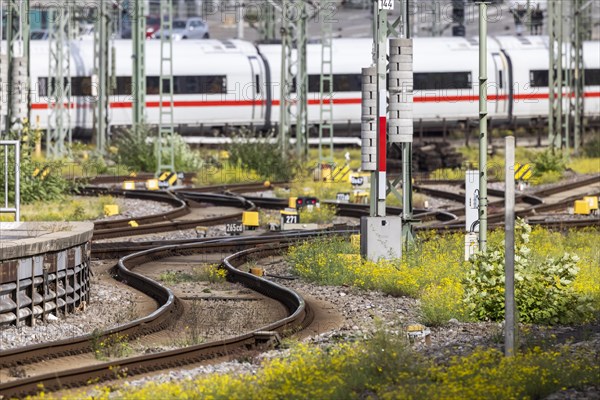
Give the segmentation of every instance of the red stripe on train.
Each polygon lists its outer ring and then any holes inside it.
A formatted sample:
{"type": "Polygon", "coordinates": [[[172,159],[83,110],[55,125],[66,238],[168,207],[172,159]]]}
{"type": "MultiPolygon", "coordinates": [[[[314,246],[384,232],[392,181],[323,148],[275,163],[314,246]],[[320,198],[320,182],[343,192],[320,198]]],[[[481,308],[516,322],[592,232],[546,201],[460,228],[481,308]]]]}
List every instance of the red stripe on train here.
{"type": "MultiPolygon", "coordinates": [[[[172,106],[176,108],[191,107],[227,107],[250,106],[259,106],[267,104],[263,101],[253,100],[230,100],[218,101],[174,101],[172,106]]],[[[429,96],[414,97],[414,103],[452,103],[468,101],[473,102],[478,101],[478,96],[437,96],[433,95],[429,96]]],[[[548,99],[548,93],[540,93],[538,94],[518,94],[514,95],[514,100],[541,100],[548,99]]],[[[348,99],[333,99],[334,104],[342,105],[361,104],[361,98],[350,98],[348,99]]],[[[110,108],[132,108],[132,102],[110,102],[110,108]]],[[[508,95],[503,95],[499,96],[493,95],[489,95],[488,101],[508,100],[508,95]]],[[[33,103],[31,109],[48,109],[48,103],[33,103]]],[[[587,98],[595,98],[600,97],[600,92],[587,92],[583,94],[587,98]]],[[[151,101],[146,103],[146,107],[151,108],[158,108],[161,103],[157,101],[151,101]]],[[[319,105],[322,101],[318,99],[308,100],[308,105],[319,105]]],[[[75,104],[71,104],[71,108],[84,108],[93,106],[93,104],[89,103],[84,106],[79,106],[75,104]]],[[[272,100],[272,106],[280,106],[280,100],[272,100]]],[[[165,102],[164,106],[170,106],[170,102],[165,102]]]]}

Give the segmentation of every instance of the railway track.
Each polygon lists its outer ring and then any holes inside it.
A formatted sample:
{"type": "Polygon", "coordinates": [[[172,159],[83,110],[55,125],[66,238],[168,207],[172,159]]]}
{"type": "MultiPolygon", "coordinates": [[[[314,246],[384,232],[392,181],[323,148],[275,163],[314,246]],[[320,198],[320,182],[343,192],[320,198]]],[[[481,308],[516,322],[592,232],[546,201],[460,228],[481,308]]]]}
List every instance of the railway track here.
{"type": "MultiPolygon", "coordinates": [[[[327,232],[273,233],[262,236],[117,243],[96,243],[93,247],[93,256],[99,258],[123,256],[114,271],[118,279],[147,294],[159,304],[158,309],[151,314],[101,333],[100,338],[105,338],[118,333],[132,339],[165,329],[181,314],[182,305],[170,289],[134,271],[136,267],[146,262],[179,255],[219,253],[232,254],[224,259],[222,267],[226,269],[228,280],[241,284],[284,304],[289,313],[287,317],[254,331],[229,339],[159,353],[151,354],[1,383],[0,394],[10,397],[37,393],[40,383],[49,391],[88,384],[89,380],[100,381],[113,379],[121,373],[132,375],[189,364],[271,343],[276,335],[289,334],[306,326],[312,318],[310,309],[298,294],[274,283],[237,269],[250,257],[263,257],[279,253],[292,243],[319,235],[356,233],[355,228],[327,232]]],[[[241,213],[201,220],[176,221],[170,220],[177,213],[189,212],[188,202],[217,204],[246,209],[264,208],[279,209],[286,207],[288,201],[258,197],[242,197],[235,193],[260,190],[261,184],[232,186],[232,185],[192,190],[179,190],[174,194],[163,192],[129,191],[101,188],[88,188],[87,194],[114,194],[167,202],[175,207],[164,215],[137,218],[143,222],[136,228],[129,227],[127,219],[103,222],[93,238],[127,236],[136,233],[160,232],[214,222],[219,224],[241,218],[241,213]],[[229,194],[212,194],[208,191],[229,190],[229,194]]],[[[39,361],[91,352],[92,335],[82,337],[26,347],[0,352],[1,367],[30,365],[39,361]]],[[[416,216],[436,223],[416,229],[464,230],[464,226],[452,212],[417,210],[416,216]]],[[[529,223],[560,229],[599,225],[598,220],[585,219],[561,221],[543,220],[535,216],[529,223]]],[[[368,206],[325,202],[336,206],[340,215],[355,217],[368,215],[368,206]]],[[[544,205],[536,201],[528,210],[547,210],[558,205],[544,205]]],[[[401,208],[388,207],[389,215],[401,215],[401,208]]],[[[501,226],[492,214],[490,227],[501,226]]],[[[581,187],[584,183],[578,182],[571,187],[581,187]]],[[[596,183],[599,177],[594,177],[591,183],[596,183]]]]}
{"type": "MultiPolygon", "coordinates": [[[[187,204],[195,204],[206,203],[251,210],[259,208],[270,209],[285,209],[289,203],[284,199],[250,196],[241,196],[235,193],[251,190],[255,191],[264,190],[264,184],[246,184],[242,185],[232,185],[214,186],[209,189],[204,188],[196,190],[179,189],[174,194],[167,192],[135,191],[109,190],[104,188],[87,188],[85,194],[101,194],[106,193],[167,202],[175,206],[175,209],[165,213],[135,219],[139,226],[135,227],[129,226],[130,219],[102,222],[97,224],[93,239],[104,239],[164,232],[195,228],[197,226],[212,226],[240,220],[242,212],[237,212],[225,216],[197,219],[192,218],[177,220],[177,216],[188,215],[191,211],[187,204]],[[225,190],[226,194],[207,193],[207,192],[225,190]]],[[[432,210],[416,209],[414,213],[416,219],[432,224],[420,229],[450,229],[461,224],[460,216],[464,215],[464,207],[459,207],[449,210],[432,210]]],[[[516,213],[518,217],[533,216],[565,208],[577,198],[569,197],[559,202],[546,205],[540,197],[528,195],[519,197],[527,206],[516,213]]],[[[335,206],[338,215],[356,218],[369,215],[369,207],[365,205],[352,204],[324,201],[323,204],[335,206]]],[[[597,183],[600,178],[598,176],[568,184],[569,190],[597,183]]],[[[501,224],[505,217],[501,211],[488,215],[489,224],[501,224]]],[[[456,197],[456,193],[437,190],[429,194],[447,198],[456,197]]],[[[387,207],[387,215],[402,215],[402,209],[398,207],[387,207]]],[[[501,208],[502,200],[489,203],[490,208],[501,208]]],[[[572,227],[582,227],[581,220],[573,220],[572,227]]],[[[570,222],[564,221],[560,226],[569,226],[570,222]]],[[[590,225],[597,225],[592,219],[590,225]]],[[[495,195],[504,195],[501,191],[495,195]]]]}
{"type": "MultiPolygon", "coordinates": [[[[133,338],[161,330],[169,326],[181,311],[179,302],[170,289],[134,271],[135,267],[149,261],[179,255],[202,254],[220,252],[235,253],[223,259],[222,265],[227,271],[227,280],[237,283],[282,303],[289,312],[286,317],[261,328],[229,339],[163,352],[135,357],[20,379],[0,384],[0,393],[7,397],[23,396],[38,393],[40,384],[48,391],[85,385],[92,381],[96,382],[113,379],[122,373],[130,376],[142,373],[199,362],[211,358],[239,352],[271,343],[275,337],[289,335],[307,326],[312,318],[312,312],[303,299],[296,293],[275,283],[237,269],[250,257],[256,258],[278,254],[292,243],[324,234],[320,233],[290,233],[268,238],[247,238],[241,237],[159,247],[135,253],[120,259],[115,271],[120,280],[154,298],[159,304],[158,309],[147,316],[104,332],[99,336],[86,335],[81,337],[0,352],[3,368],[26,365],[42,360],[75,355],[91,351],[93,339],[102,339],[118,333],[133,338]]],[[[348,232],[334,232],[339,235],[348,232]]]]}
{"type": "MultiPolygon", "coordinates": [[[[237,194],[265,190],[271,188],[271,184],[259,183],[245,183],[241,184],[221,185],[190,189],[178,189],[171,192],[157,192],[141,190],[130,191],[100,187],[88,187],[83,190],[83,194],[94,195],[106,194],[165,202],[173,206],[173,210],[160,214],[136,218],[130,218],[96,223],[94,239],[102,239],[162,232],[194,228],[199,225],[206,226],[216,225],[232,221],[238,221],[241,217],[241,213],[234,213],[226,217],[216,217],[212,219],[180,218],[188,216],[192,212],[189,205],[195,206],[199,203],[209,203],[251,210],[255,207],[271,209],[284,209],[287,205],[287,200],[252,196],[241,197],[237,194]],[[134,219],[138,227],[133,228],[129,224],[134,219]],[[226,193],[220,195],[213,193],[226,193]]],[[[599,183],[600,175],[596,175],[581,180],[539,190],[534,195],[519,193],[516,200],[526,205],[524,209],[518,210],[517,215],[523,217],[552,211],[563,208],[572,198],[552,204],[545,204],[542,197],[599,183]]],[[[446,210],[414,210],[415,217],[423,222],[432,222],[436,225],[451,225],[459,223],[459,218],[464,216],[464,206],[446,210]]],[[[339,215],[358,218],[369,215],[368,206],[324,201],[323,203],[335,206],[339,215]]],[[[419,185],[415,185],[415,189],[432,196],[463,202],[463,196],[455,191],[442,190],[419,185]]],[[[401,215],[403,209],[396,207],[387,207],[387,215],[401,215]]],[[[499,213],[490,213],[489,223],[501,222],[503,216],[499,213]]],[[[503,198],[504,192],[500,190],[488,189],[488,195],[503,198]]],[[[503,199],[489,202],[490,209],[503,207],[503,199]]]]}

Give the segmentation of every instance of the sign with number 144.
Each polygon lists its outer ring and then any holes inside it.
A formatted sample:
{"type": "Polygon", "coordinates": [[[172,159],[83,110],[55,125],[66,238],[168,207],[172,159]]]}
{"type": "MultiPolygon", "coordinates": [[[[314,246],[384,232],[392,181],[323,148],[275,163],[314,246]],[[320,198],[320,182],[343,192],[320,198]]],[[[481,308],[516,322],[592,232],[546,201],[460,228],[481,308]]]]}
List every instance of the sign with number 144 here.
{"type": "Polygon", "coordinates": [[[378,0],[378,8],[381,10],[393,10],[394,8],[394,0],[378,0]]]}

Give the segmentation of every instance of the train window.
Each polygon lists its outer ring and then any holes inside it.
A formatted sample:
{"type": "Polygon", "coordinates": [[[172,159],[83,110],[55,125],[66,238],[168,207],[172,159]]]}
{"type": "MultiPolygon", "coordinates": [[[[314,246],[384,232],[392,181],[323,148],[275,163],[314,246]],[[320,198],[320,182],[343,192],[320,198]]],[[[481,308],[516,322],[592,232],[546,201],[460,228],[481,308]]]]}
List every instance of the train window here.
{"type": "Polygon", "coordinates": [[[92,96],[92,77],[71,77],[71,94],[74,96],[92,96]]]}
{"type": "MultiPolygon", "coordinates": [[[[174,94],[226,94],[226,76],[173,76],[174,94]]],[[[160,78],[155,76],[148,76],[146,81],[147,85],[146,93],[150,95],[154,95],[159,94],[159,82],[160,78]]],[[[166,92],[168,88],[168,84],[163,86],[166,92]]]]}
{"type": "Polygon", "coordinates": [[[38,80],[38,92],[40,97],[47,97],[48,95],[48,78],[46,77],[39,77],[38,80]]]}
{"type": "Polygon", "coordinates": [[[548,70],[531,70],[530,73],[530,86],[533,87],[548,87],[549,81],[548,70]]]}
{"type": "MultiPolygon", "coordinates": [[[[531,70],[530,73],[530,85],[533,87],[549,87],[549,77],[548,70],[531,70]]],[[[600,69],[586,69],[584,77],[584,85],[589,86],[595,86],[600,85],[600,69]]],[[[567,75],[568,70],[562,70],[563,80],[565,80],[567,75]]]]}
{"type": "MultiPolygon", "coordinates": [[[[92,96],[92,86],[91,77],[85,77],[75,76],[71,78],[71,96],[92,96]]],[[[48,90],[48,77],[39,77],[38,80],[38,89],[40,97],[46,97],[49,95],[48,90]]],[[[65,77],[63,86],[63,90],[67,87],[68,81],[65,77]]],[[[50,81],[51,85],[55,85],[55,80],[53,77],[50,81]]]]}
{"type": "Polygon", "coordinates": [[[471,72],[437,72],[435,73],[414,73],[413,77],[414,81],[414,90],[431,90],[454,89],[469,89],[472,87],[471,72]]]}
{"type": "MultiPolygon", "coordinates": [[[[335,74],[333,77],[333,92],[361,92],[361,74],[335,74]]],[[[308,92],[315,93],[320,93],[320,75],[309,75],[308,92]]],[[[327,93],[330,91],[329,84],[326,80],[324,83],[324,92],[327,93]]]]}
{"type": "Polygon", "coordinates": [[[584,74],[584,85],[587,86],[600,86],[600,69],[585,69],[584,74]]]}
{"type": "Polygon", "coordinates": [[[154,76],[147,76],[146,79],[146,93],[150,95],[158,95],[160,92],[159,87],[159,83],[160,77],[154,76]]]}
{"type": "Polygon", "coordinates": [[[223,94],[227,93],[226,88],[226,76],[176,76],[174,79],[174,94],[223,94]]]}
{"type": "Polygon", "coordinates": [[[127,76],[116,77],[116,87],[114,90],[112,94],[115,95],[132,95],[132,78],[127,76]]]}

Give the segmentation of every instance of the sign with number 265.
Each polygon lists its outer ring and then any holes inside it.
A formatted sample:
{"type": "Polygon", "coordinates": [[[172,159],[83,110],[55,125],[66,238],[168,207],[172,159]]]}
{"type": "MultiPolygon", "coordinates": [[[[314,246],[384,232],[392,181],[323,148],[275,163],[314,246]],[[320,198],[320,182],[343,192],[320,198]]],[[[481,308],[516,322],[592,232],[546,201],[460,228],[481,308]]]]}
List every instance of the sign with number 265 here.
{"type": "Polygon", "coordinates": [[[394,8],[394,0],[378,0],[378,8],[381,10],[393,10],[394,8]]]}

